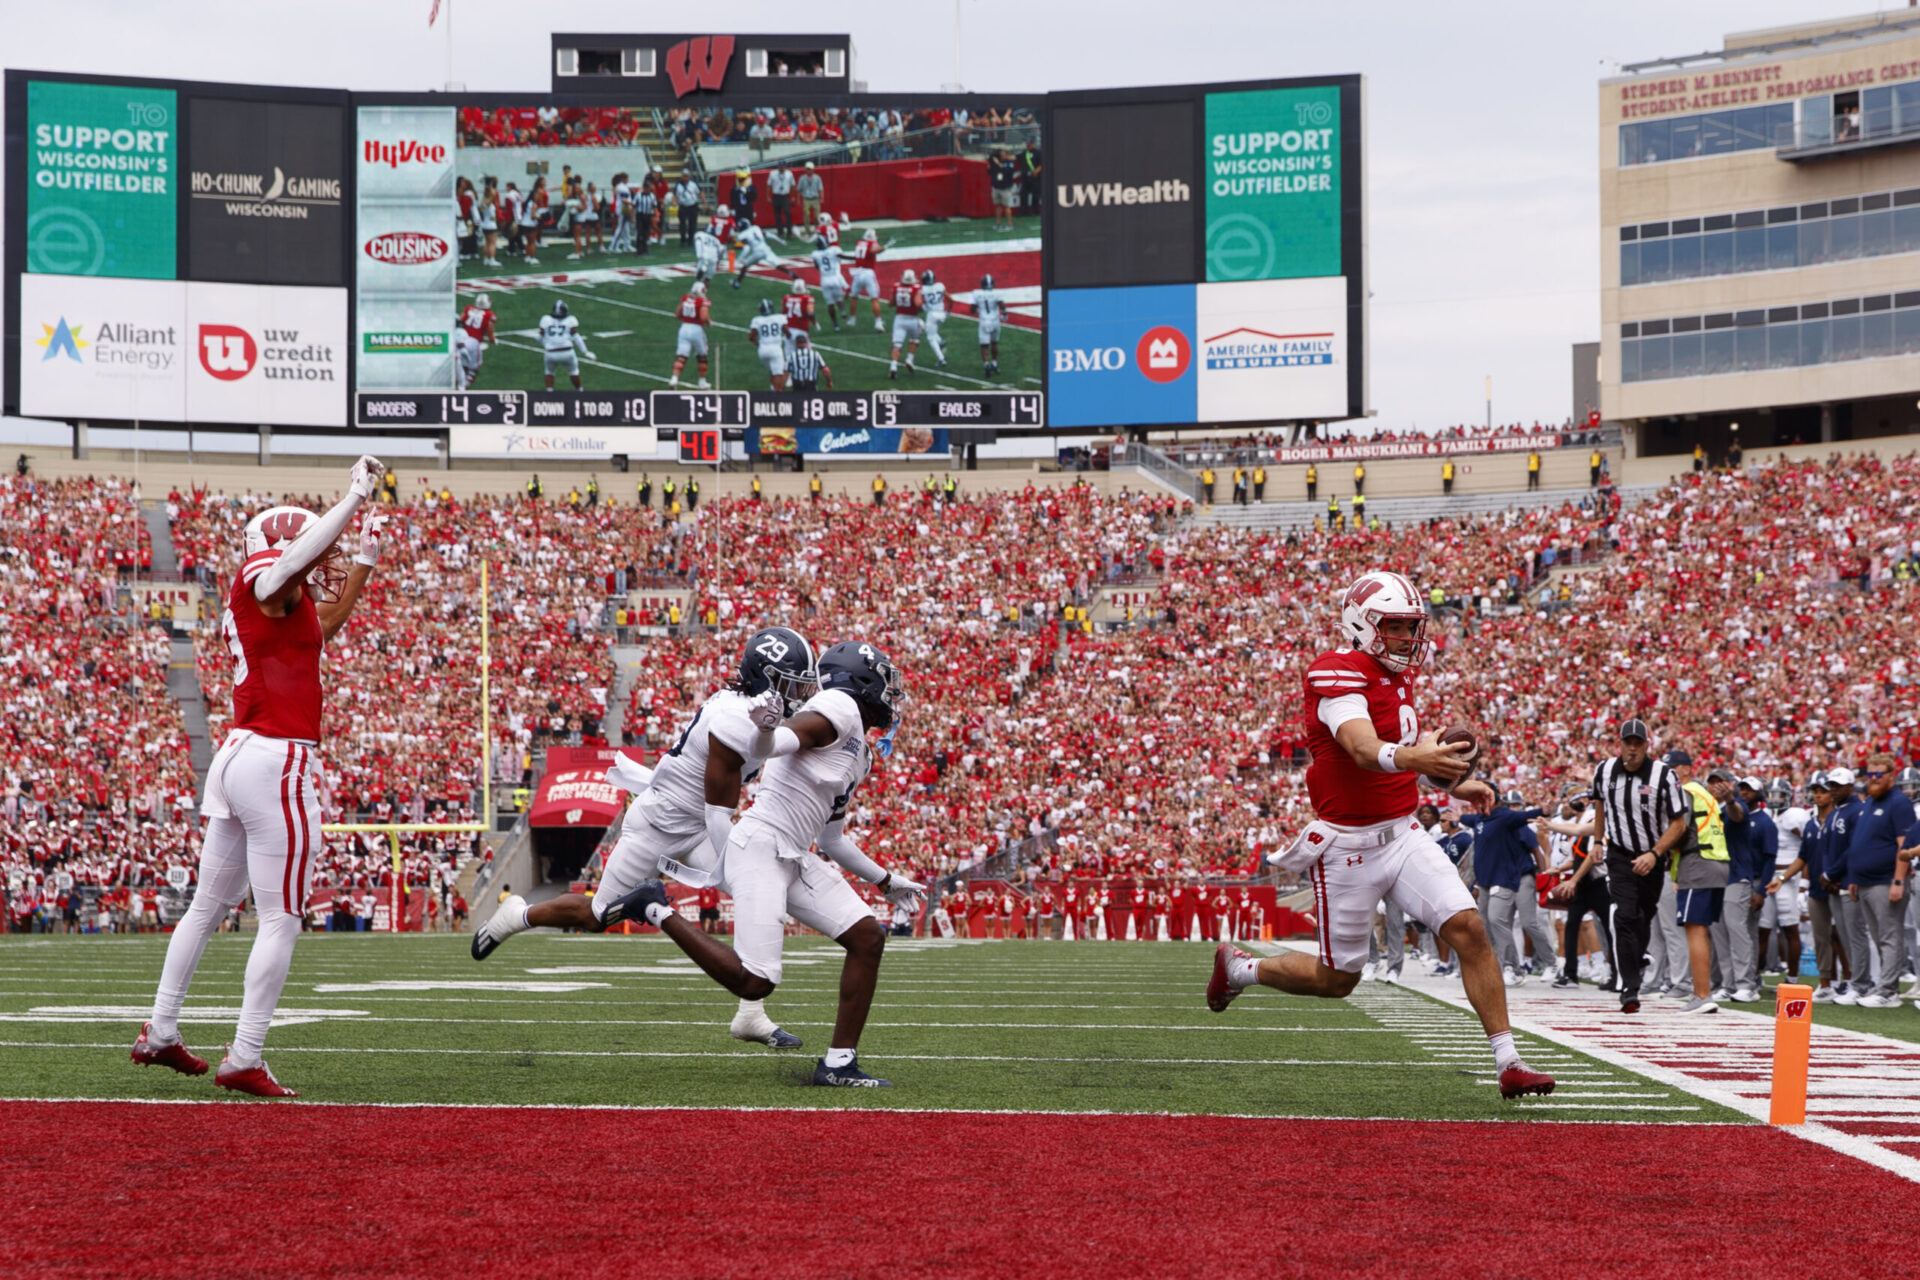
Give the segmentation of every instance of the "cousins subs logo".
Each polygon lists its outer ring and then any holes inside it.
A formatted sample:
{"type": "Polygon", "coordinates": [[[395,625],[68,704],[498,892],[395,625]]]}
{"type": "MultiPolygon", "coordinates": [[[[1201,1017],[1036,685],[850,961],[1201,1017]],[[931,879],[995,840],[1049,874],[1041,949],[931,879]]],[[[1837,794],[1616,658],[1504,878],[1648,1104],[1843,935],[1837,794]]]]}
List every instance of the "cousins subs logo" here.
{"type": "Polygon", "coordinates": [[[395,265],[410,265],[433,262],[445,256],[448,251],[447,242],[430,234],[414,231],[400,231],[382,234],[367,241],[363,249],[368,257],[378,262],[395,265]]]}

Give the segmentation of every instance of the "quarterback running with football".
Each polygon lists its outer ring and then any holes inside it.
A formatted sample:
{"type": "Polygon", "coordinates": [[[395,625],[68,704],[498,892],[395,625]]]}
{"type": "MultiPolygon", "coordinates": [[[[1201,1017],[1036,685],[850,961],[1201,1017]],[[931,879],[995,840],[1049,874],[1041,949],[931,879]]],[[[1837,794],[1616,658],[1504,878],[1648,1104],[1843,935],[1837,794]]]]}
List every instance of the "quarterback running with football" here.
{"type": "MultiPolygon", "coordinates": [[[[785,914],[840,943],[846,950],[831,1048],[816,1064],[811,1083],[827,1086],[875,1087],[889,1084],[861,1070],[855,1056],[877,982],[887,932],[840,872],[842,868],[879,887],[891,904],[916,912],[925,896],[923,886],[883,868],[863,853],[844,831],[851,796],[872,768],[868,732],[884,731],[883,753],[896,726],[903,685],[891,663],[869,643],[845,641],[828,649],[818,660],[819,691],[783,724],[775,708],[756,705],[754,717],[762,738],[753,753],[767,761],[754,805],[726,837],[719,874],[734,903],[734,946],[729,948],[676,913],[659,880],[645,881],[617,905],[624,919],[643,917],[666,933],[701,969],[743,1000],[764,1000],[781,981],[785,914]],[[814,846],[839,866],[829,867],[812,853],[814,846]]],[[[738,801],[739,782],[709,753],[705,795],[708,815],[728,816],[738,801]]]]}
{"type": "MultiPolygon", "coordinates": [[[[785,627],[770,627],[748,638],[735,681],[706,700],[653,771],[624,758],[608,770],[607,781],[636,795],[623,817],[620,837],[608,855],[598,892],[591,897],[571,892],[532,906],[521,895],[510,895],[474,934],[470,954],[482,961],[510,937],[531,927],[576,928],[598,933],[623,919],[622,902],[640,882],[665,874],[699,890],[719,884],[721,857],[732,830],[734,808],[708,802],[709,778],[737,796],[742,785],[758,776],[772,742],[752,716],[775,723],[797,712],[818,687],[812,646],[802,635],[785,627]]],[[[743,998],[729,1030],[735,1038],[784,1049],[802,1047],[802,1039],[775,1025],[765,1011],[763,997],[743,998]]]]}
{"type": "Polygon", "coordinates": [[[1525,1067],[1512,1041],[1501,971],[1473,898],[1464,887],[1456,869],[1415,818],[1421,774],[1444,781],[1454,797],[1479,805],[1494,799],[1488,784],[1469,779],[1472,743],[1439,743],[1437,731],[1422,734],[1412,696],[1415,675],[1429,653],[1426,606],[1412,584],[1401,574],[1375,571],[1356,580],[1343,595],[1339,629],[1348,646],[1318,656],[1305,675],[1305,716],[1312,756],[1306,782],[1317,817],[1288,849],[1268,859],[1311,880],[1319,932],[1318,956],[1292,953],[1258,960],[1223,942],[1217,950],[1206,1003],[1219,1013],[1243,990],[1256,983],[1295,994],[1343,999],[1358,985],[1377,903],[1385,896],[1457,953],[1467,997],[1482,1021],[1496,1060],[1502,1097],[1551,1093],[1554,1079],[1525,1067]]]}
{"type": "Polygon", "coordinates": [[[132,1048],[132,1061],[199,1076],[208,1064],[184,1047],[177,1024],[205,945],[229,910],[252,892],[258,919],[235,1037],[215,1076],[217,1085],[262,1097],[297,1097],[273,1077],[262,1056],[265,1037],[288,973],[321,836],[323,776],[319,758],[322,710],[320,668],[323,645],[343,627],[380,554],[383,516],[369,515],[361,524],[359,549],[350,571],[341,569],[338,540],[359,507],[373,498],[384,469],[378,460],[365,455],[352,467],[349,494],[323,516],[292,506],[273,507],[249,519],[244,532],[245,559],[231,586],[220,630],[234,661],[233,724],[209,768],[202,805],[207,821],[194,900],[170,938],[152,1014],[132,1048]]]}

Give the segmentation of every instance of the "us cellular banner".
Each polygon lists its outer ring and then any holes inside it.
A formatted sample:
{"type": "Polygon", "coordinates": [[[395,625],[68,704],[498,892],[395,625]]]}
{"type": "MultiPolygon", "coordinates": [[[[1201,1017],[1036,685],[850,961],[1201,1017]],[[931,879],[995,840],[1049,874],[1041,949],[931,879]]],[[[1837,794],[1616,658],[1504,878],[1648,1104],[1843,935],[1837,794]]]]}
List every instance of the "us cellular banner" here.
{"type": "Polygon", "coordinates": [[[1197,417],[1203,421],[1294,418],[1338,418],[1348,413],[1348,372],[1346,280],[1335,278],[1198,285],[1196,289],[1197,365],[1197,417]]]}
{"type": "Polygon", "coordinates": [[[165,279],[176,277],[177,101],[174,91],[116,85],[33,81],[27,85],[27,218],[26,269],[30,273],[165,279]]]}
{"type": "Polygon", "coordinates": [[[368,390],[451,389],[455,386],[455,359],[452,348],[458,244],[454,192],[455,112],[449,108],[375,107],[358,110],[357,213],[356,217],[358,386],[368,390]]]}
{"type": "Polygon", "coordinates": [[[1213,282],[1331,276],[1341,273],[1340,87],[1328,86],[1207,94],[1205,108],[1206,279],[1213,282]]]}
{"type": "Polygon", "coordinates": [[[346,425],[346,291],[29,275],[22,277],[21,412],[45,417],[318,426],[346,425]]]}

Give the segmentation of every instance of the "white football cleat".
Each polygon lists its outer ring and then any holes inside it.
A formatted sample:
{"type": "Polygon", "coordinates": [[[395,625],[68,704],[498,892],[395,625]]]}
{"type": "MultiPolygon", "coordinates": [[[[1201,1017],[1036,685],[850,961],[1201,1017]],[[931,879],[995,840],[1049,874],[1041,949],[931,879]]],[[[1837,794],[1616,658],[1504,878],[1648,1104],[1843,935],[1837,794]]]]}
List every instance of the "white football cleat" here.
{"type": "Polygon", "coordinates": [[[526,900],[516,893],[504,900],[490,919],[474,933],[470,949],[474,961],[483,960],[509,937],[528,928],[526,900]]]}

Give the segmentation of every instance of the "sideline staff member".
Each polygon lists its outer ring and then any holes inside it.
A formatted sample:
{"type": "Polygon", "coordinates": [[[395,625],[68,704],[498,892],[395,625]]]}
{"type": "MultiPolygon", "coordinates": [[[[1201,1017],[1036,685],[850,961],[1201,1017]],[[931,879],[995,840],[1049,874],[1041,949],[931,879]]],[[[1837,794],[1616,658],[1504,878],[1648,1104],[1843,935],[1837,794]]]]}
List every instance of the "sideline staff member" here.
{"type": "Polygon", "coordinates": [[[1621,724],[1619,753],[1596,768],[1591,788],[1596,805],[1594,844],[1604,849],[1614,931],[1614,946],[1621,983],[1621,1012],[1637,1013],[1651,922],[1658,907],[1664,876],[1665,857],[1689,835],[1692,822],[1691,808],[1676,776],[1667,765],[1649,759],[1647,725],[1637,718],[1621,724]]]}

